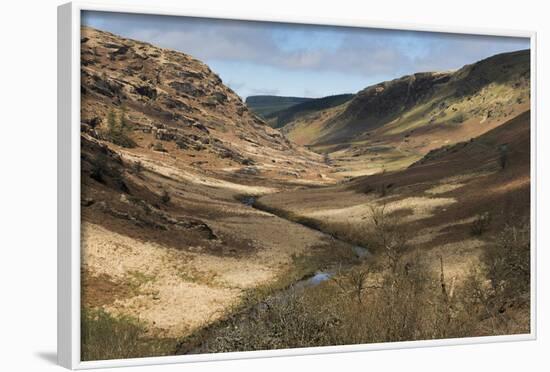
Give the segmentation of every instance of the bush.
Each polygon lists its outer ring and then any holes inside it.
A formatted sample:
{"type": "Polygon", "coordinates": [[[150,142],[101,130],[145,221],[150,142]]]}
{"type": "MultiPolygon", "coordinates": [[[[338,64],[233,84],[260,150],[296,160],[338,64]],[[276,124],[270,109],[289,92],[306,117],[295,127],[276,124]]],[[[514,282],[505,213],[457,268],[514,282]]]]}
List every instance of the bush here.
{"type": "Polygon", "coordinates": [[[528,223],[516,226],[508,225],[503,230],[496,238],[495,242],[487,247],[482,257],[482,266],[472,268],[462,287],[460,298],[464,313],[470,314],[471,318],[478,320],[478,327],[483,324],[483,333],[492,335],[499,334],[524,333],[529,331],[529,321],[525,314],[529,314],[530,292],[530,231],[528,223]],[[507,313],[508,308],[514,308],[515,312],[507,313]],[[514,319],[519,315],[520,319],[514,319]]]}
{"type": "Polygon", "coordinates": [[[391,272],[395,273],[402,257],[407,249],[410,237],[408,232],[404,226],[400,225],[396,218],[389,216],[385,209],[385,205],[380,206],[371,206],[371,218],[373,226],[372,237],[372,244],[374,249],[384,255],[387,259],[387,265],[391,272]]]}
{"type": "Polygon", "coordinates": [[[453,122],[458,124],[463,123],[466,119],[464,113],[460,112],[455,115],[452,120],[453,122]]]}
{"type": "Polygon", "coordinates": [[[143,165],[141,161],[135,161],[134,163],[133,161],[131,168],[134,173],[138,175],[141,174],[144,169],[143,165]]]}
{"type": "Polygon", "coordinates": [[[163,190],[162,194],[161,195],[161,202],[166,205],[167,204],[170,202],[171,198],[169,194],[166,190],[163,190]]]}
{"type": "Polygon", "coordinates": [[[154,151],[163,152],[167,152],[167,150],[166,150],[161,142],[155,142],[152,146],[152,147],[154,151]]]}
{"type": "Polygon", "coordinates": [[[110,169],[110,176],[112,180],[115,187],[119,190],[125,193],[129,193],[130,191],[127,185],[125,180],[123,171],[118,167],[113,167],[111,168],[110,169]]]}
{"type": "Polygon", "coordinates": [[[126,113],[124,107],[119,114],[118,122],[115,112],[112,110],[108,112],[107,119],[107,129],[104,133],[104,137],[109,141],[119,146],[127,148],[131,148],[136,147],[136,143],[129,137],[129,133],[131,129],[128,124],[126,118],[126,113]]]}
{"type": "Polygon", "coordinates": [[[404,341],[450,337],[462,337],[471,335],[471,324],[479,319],[469,319],[462,309],[450,312],[449,298],[445,300],[442,295],[441,282],[418,257],[406,263],[402,263],[394,273],[388,270],[376,272],[361,267],[336,275],[334,279],[311,288],[301,289],[292,288],[253,307],[247,315],[240,313],[201,341],[200,352],[218,352],[350,344],[404,341]]]}
{"type": "Polygon", "coordinates": [[[387,184],[383,182],[384,183],[379,184],[377,188],[378,189],[378,193],[380,197],[384,197],[387,196],[389,189],[388,185],[387,184]]]}
{"type": "Polygon", "coordinates": [[[490,281],[494,305],[500,311],[504,310],[504,307],[513,303],[528,301],[530,289],[530,229],[528,224],[517,226],[507,226],[498,236],[495,243],[490,246],[485,252],[483,259],[487,269],[487,277],[490,281]]]}
{"type": "Polygon", "coordinates": [[[109,163],[109,157],[104,153],[99,153],[93,158],[92,162],[92,167],[90,173],[90,177],[98,182],[106,185],[109,178],[116,188],[126,193],[129,193],[129,189],[125,182],[124,175],[122,171],[118,165],[110,166],[109,163]]]}
{"type": "MultiPolygon", "coordinates": [[[[220,352],[365,343],[372,343],[481,336],[529,332],[529,323],[523,317],[528,311],[530,272],[529,226],[506,227],[484,255],[482,265],[473,266],[469,275],[462,281],[446,277],[444,259],[440,256],[437,268],[421,248],[416,251],[409,249],[409,233],[397,219],[388,214],[384,206],[376,206],[371,209],[372,231],[362,230],[384,261],[381,266],[377,258],[336,273],[331,279],[313,287],[292,286],[269,297],[247,301],[245,308],[202,335],[198,341],[191,339],[183,340],[179,350],[199,350],[203,352],[220,352]],[[517,310],[506,313],[510,306],[517,310]]],[[[482,227],[488,219],[485,213],[480,219],[482,227]]]]}
{"type": "Polygon", "coordinates": [[[498,159],[500,167],[503,171],[507,166],[509,161],[508,152],[508,148],[506,144],[499,146],[499,159],[498,159]]]}
{"type": "Polygon", "coordinates": [[[487,212],[480,214],[476,215],[476,216],[473,222],[472,222],[470,230],[472,235],[476,236],[480,236],[484,234],[488,229],[490,225],[491,221],[491,216],[489,212],[487,212]]]}
{"type": "Polygon", "coordinates": [[[109,170],[107,163],[108,159],[107,155],[103,153],[98,153],[92,161],[92,166],[91,170],[90,177],[100,183],[105,183],[105,176],[108,174],[109,170]]]}

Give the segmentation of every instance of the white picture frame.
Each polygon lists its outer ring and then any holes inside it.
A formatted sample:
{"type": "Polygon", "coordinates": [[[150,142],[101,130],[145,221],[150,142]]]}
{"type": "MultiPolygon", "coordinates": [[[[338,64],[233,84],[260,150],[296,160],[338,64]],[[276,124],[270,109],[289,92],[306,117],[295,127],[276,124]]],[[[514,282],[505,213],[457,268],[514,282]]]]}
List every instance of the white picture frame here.
{"type": "Polygon", "coordinates": [[[536,32],[524,31],[462,28],[428,25],[379,23],[361,19],[353,20],[323,19],[300,15],[282,18],[262,14],[241,12],[231,14],[209,11],[202,12],[185,8],[175,9],[126,5],[89,3],[76,1],[58,7],[58,259],[58,360],[60,365],[72,369],[83,369],[225,360],[251,358],[267,358],[272,357],[396,349],[532,340],[536,339],[536,252],[537,248],[536,239],[537,224],[536,217],[537,196],[536,151],[536,135],[537,131],[536,114],[536,32]],[[155,357],[84,362],[80,359],[80,168],[80,17],[82,11],[101,11],[215,18],[228,19],[362,27],[405,30],[517,37],[529,38],[531,43],[531,253],[531,330],[528,334],[401,342],[374,344],[318,347],[277,350],[155,357]]]}

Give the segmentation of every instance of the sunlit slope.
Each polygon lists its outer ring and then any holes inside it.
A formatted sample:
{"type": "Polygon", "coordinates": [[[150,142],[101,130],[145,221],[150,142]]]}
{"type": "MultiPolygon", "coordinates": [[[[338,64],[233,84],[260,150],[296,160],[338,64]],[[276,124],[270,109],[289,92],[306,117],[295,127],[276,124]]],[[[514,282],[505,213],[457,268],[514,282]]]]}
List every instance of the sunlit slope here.
{"type": "Polygon", "coordinates": [[[299,143],[305,144],[324,152],[330,152],[335,149],[369,146],[376,142],[399,146],[421,155],[434,148],[480,135],[528,109],[530,102],[530,50],[495,55],[452,72],[430,72],[414,74],[371,86],[357,93],[352,100],[339,106],[320,111],[308,117],[302,117],[287,124],[283,129],[289,138],[299,143]]]}

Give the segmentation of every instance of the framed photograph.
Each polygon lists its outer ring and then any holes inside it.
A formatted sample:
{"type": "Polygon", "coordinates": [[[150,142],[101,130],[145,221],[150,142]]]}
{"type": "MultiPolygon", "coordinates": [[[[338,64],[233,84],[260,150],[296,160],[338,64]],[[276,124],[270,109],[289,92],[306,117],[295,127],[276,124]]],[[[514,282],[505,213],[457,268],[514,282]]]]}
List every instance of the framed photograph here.
{"type": "Polygon", "coordinates": [[[282,19],[254,14],[223,14],[72,2],[58,8],[58,354],[60,365],[73,369],[359,351],[535,339],[535,106],[535,32],[526,31],[481,30],[309,18],[305,15],[282,19]]]}

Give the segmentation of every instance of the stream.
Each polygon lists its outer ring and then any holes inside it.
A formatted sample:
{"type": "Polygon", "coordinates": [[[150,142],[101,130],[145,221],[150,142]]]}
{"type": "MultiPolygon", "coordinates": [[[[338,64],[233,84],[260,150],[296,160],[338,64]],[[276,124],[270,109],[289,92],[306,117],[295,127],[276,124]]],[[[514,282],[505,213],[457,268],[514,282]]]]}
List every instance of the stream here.
{"type": "MultiPolygon", "coordinates": [[[[351,244],[333,235],[318,229],[288,219],[283,216],[275,214],[273,211],[266,210],[262,208],[256,203],[257,199],[257,196],[251,195],[246,195],[239,198],[238,199],[241,203],[249,207],[268,213],[275,215],[288,221],[322,233],[326,235],[332,239],[340,242],[349,245],[355,257],[361,260],[369,258],[371,254],[367,248],[351,244]]],[[[323,282],[328,280],[335,274],[335,270],[328,269],[317,271],[312,275],[295,282],[291,287],[293,289],[317,286],[323,282]]]]}
{"type": "MultiPolygon", "coordinates": [[[[229,319],[218,324],[205,328],[197,339],[188,343],[183,342],[178,346],[176,354],[193,354],[209,352],[208,345],[208,339],[211,337],[217,337],[217,330],[231,324],[247,323],[259,313],[266,311],[268,301],[287,301],[294,295],[300,293],[308,288],[315,287],[331,279],[334,275],[342,270],[350,269],[353,265],[352,263],[342,266],[335,264],[321,269],[294,282],[286,288],[280,290],[270,295],[268,299],[259,302],[241,311],[231,315],[229,319]]],[[[367,248],[355,245],[347,242],[331,234],[316,228],[287,218],[272,211],[263,208],[257,201],[257,196],[251,195],[243,195],[236,199],[248,207],[262,211],[315,231],[319,232],[331,240],[342,244],[349,247],[356,259],[360,261],[368,258],[372,255],[367,248]]]]}

